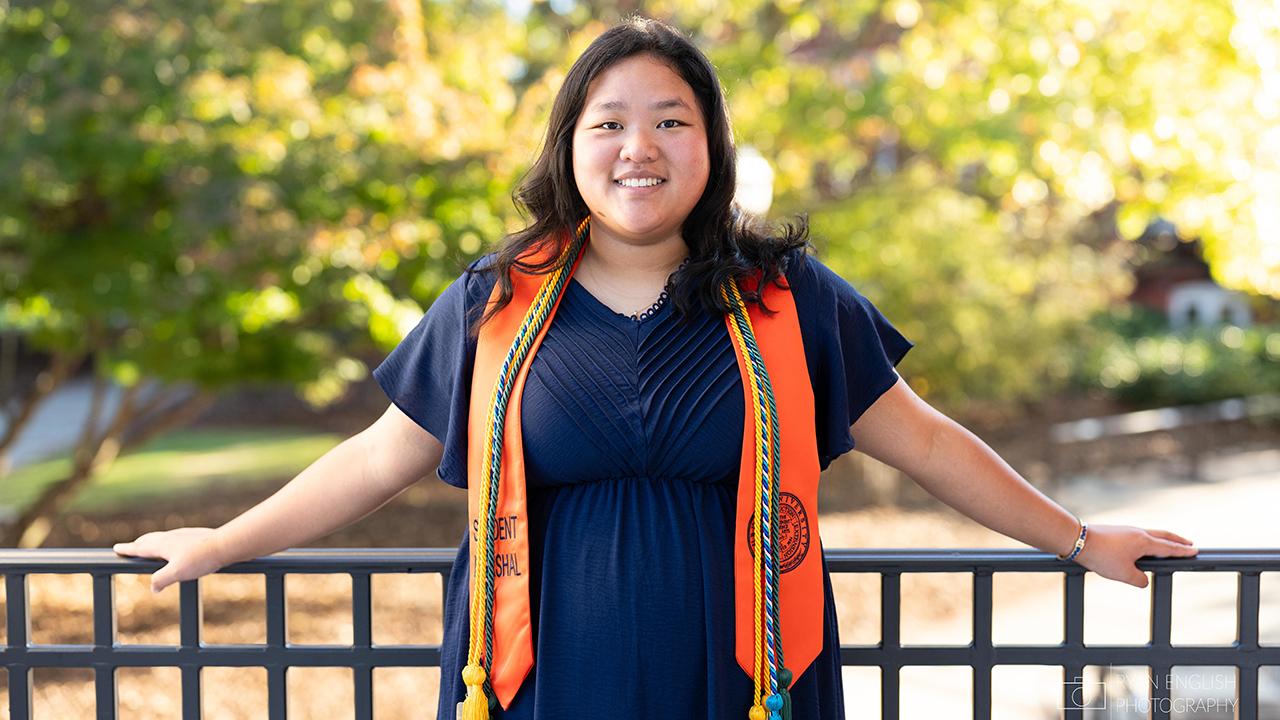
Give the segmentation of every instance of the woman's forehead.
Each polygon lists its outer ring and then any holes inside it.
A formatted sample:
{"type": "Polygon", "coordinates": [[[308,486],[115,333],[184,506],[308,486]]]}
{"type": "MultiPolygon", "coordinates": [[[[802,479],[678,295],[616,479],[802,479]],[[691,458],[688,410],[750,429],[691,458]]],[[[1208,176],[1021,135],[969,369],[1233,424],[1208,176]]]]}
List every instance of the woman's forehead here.
{"type": "MultiPolygon", "coordinates": [[[[671,109],[682,108],[693,112],[694,108],[682,97],[655,97],[648,102],[647,107],[649,111],[658,112],[671,109]]],[[[603,99],[591,106],[595,109],[609,111],[626,111],[633,107],[633,103],[628,99],[603,99]]],[[[636,108],[645,108],[645,103],[641,100],[634,103],[636,108]]]]}
{"type": "Polygon", "coordinates": [[[683,107],[692,110],[695,106],[694,92],[690,86],[669,63],[650,55],[640,55],[622,60],[599,73],[589,84],[585,105],[587,109],[616,110],[639,109],[662,110],[683,107]]]}

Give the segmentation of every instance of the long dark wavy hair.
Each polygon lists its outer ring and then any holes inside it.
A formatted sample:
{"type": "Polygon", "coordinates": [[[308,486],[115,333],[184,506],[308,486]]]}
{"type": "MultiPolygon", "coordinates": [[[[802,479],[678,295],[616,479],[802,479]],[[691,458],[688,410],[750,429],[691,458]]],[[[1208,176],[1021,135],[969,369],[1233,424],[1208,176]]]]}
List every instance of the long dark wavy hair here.
{"type": "MultiPolygon", "coordinates": [[[[589,210],[578,190],[573,170],[573,134],[593,80],[616,63],[640,55],[650,55],[670,66],[693,89],[707,128],[710,174],[703,194],[682,225],[682,235],[691,252],[690,261],[672,275],[666,288],[670,302],[681,316],[688,319],[700,311],[723,317],[730,310],[719,292],[725,278],[759,277],[761,287],[769,281],[780,285],[788,251],[809,246],[807,219],[803,217],[774,229],[739,209],[733,202],[736,180],[736,157],[725,99],[719,79],[710,60],[676,29],[660,21],[636,17],[615,26],[596,38],[571,67],[554,101],[543,149],[512,195],[515,202],[530,221],[523,230],[508,235],[489,263],[473,272],[496,274],[500,290],[499,298],[475,324],[473,330],[508,303],[512,296],[511,269],[534,274],[549,272],[559,254],[589,210]],[[547,260],[538,263],[521,260],[521,255],[534,248],[552,251],[540,254],[547,260]]],[[[743,292],[745,302],[761,304],[758,292],[743,292]]]]}

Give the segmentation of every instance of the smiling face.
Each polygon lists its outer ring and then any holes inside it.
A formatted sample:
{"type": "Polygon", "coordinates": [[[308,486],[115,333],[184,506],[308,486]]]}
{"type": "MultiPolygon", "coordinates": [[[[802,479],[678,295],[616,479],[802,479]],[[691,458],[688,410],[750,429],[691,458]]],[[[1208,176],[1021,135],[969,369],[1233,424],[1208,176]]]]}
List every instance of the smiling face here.
{"type": "Polygon", "coordinates": [[[572,163],[577,188],[592,215],[592,240],[611,239],[631,245],[649,245],[680,238],[682,224],[702,195],[710,175],[706,123],[691,88],[670,66],[647,54],[623,60],[598,75],[590,84],[584,108],[574,128],[572,163]]]}

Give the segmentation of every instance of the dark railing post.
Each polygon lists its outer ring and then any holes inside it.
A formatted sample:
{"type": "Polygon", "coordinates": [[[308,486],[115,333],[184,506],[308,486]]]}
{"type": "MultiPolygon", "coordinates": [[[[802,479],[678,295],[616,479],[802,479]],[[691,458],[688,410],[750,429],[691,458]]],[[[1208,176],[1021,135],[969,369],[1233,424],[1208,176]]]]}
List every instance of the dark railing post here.
{"type": "Polygon", "coordinates": [[[285,591],[285,574],[281,572],[270,572],[265,575],[266,587],[265,594],[266,638],[267,651],[269,659],[266,664],[268,692],[268,720],[287,720],[287,676],[288,668],[285,662],[285,653],[287,642],[287,595],[285,591]]]}
{"type": "MultiPolygon", "coordinates": [[[[1083,571],[1075,572],[1068,569],[1064,578],[1064,631],[1063,646],[1069,656],[1082,654],[1084,650],[1084,607],[1085,575],[1083,571]]],[[[1064,720],[1082,720],[1084,692],[1084,663],[1078,661],[1070,660],[1063,664],[1063,696],[1064,720]]]]}
{"type": "Polygon", "coordinates": [[[29,583],[27,573],[10,572],[5,573],[7,621],[6,625],[8,649],[14,653],[14,659],[21,661],[7,663],[8,674],[10,715],[11,720],[30,720],[32,712],[32,670],[25,662],[31,637],[29,583]]]}
{"type": "Polygon", "coordinates": [[[10,670],[9,677],[11,720],[29,720],[33,715],[33,705],[32,701],[34,692],[33,679],[33,669],[29,667],[23,667],[17,670],[10,670]]]}
{"type": "Polygon", "coordinates": [[[1243,662],[1238,666],[1237,681],[1237,718],[1258,718],[1258,665],[1260,610],[1260,571],[1246,571],[1238,573],[1237,614],[1237,646],[1248,660],[1247,664],[1243,662]]]}
{"type": "Polygon", "coordinates": [[[441,583],[441,596],[442,618],[447,607],[449,595],[449,584],[451,580],[451,572],[447,570],[440,573],[441,583]]]}
{"type": "MultiPolygon", "coordinates": [[[[357,649],[372,649],[372,608],[371,577],[369,573],[352,573],[352,603],[353,647],[357,649]]],[[[357,663],[352,666],[355,713],[355,720],[373,720],[373,696],[372,675],[373,669],[371,665],[357,663]]]]}
{"type": "Polygon", "coordinates": [[[96,715],[97,720],[116,720],[119,715],[118,696],[117,691],[118,669],[109,665],[94,666],[96,715]]]}
{"type": "Polygon", "coordinates": [[[901,647],[900,630],[901,603],[900,599],[901,577],[900,573],[893,571],[884,571],[881,577],[881,638],[880,647],[886,656],[893,659],[880,663],[882,720],[900,720],[900,675],[901,665],[897,661],[901,647]]]}
{"type": "Polygon", "coordinates": [[[1150,645],[1153,651],[1153,661],[1149,665],[1153,680],[1149,684],[1151,705],[1150,714],[1151,720],[1169,720],[1171,705],[1171,676],[1172,664],[1168,659],[1172,648],[1171,641],[1172,613],[1172,592],[1173,572],[1157,570],[1152,572],[1151,593],[1151,626],[1150,645]]]}
{"type": "Polygon", "coordinates": [[[100,648],[109,648],[114,646],[117,638],[117,623],[115,603],[115,590],[114,575],[107,573],[97,573],[92,576],[94,645],[100,648]]]}
{"type": "MultiPolygon", "coordinates": [[[[192,580],[179,583],[179,621],[180,651],[194,655],[200,651],[202,644],[203,610],[200,580],[192,580]]],[[[187,662],[180,665],[182,698],[181,703],[183,720],[203,720],[203,695],[202,668],[197,662],[187,662]]]]}
{"type": "Polygon", "coordinates": [[[992,712],[992,679],[993,657],[992,627],[993,623],[993,573],[991,568],[979,568],[973,575],[973,629],[972,646],[973,706],[973,720],[990,720],[992,712]]]}
{"type": "MultiPolygon", "coordinates": [[[[93,643],[96,649],[106,650],[114,647],[117,639],[117,620],[115,600],[115,580],[112,574],[100,572],[92,574],[93,600],[93,643]]],[[[118,672],[115,666],[108,664],[95,664],[94,669],[96,709],[97,720],[116,720],[118,716],[118,672]]]]}

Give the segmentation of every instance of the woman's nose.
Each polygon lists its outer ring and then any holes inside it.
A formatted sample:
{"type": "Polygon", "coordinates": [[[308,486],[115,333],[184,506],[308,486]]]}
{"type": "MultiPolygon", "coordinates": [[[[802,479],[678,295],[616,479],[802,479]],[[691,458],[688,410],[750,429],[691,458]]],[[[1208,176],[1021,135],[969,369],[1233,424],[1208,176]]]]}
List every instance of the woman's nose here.
{"type": "Polygon", "coordinates": [[[652,137],[646,131],[638,130],[629,133],[623,145],[620,156],[623,161],[640,163],[657,160],[658,148],[652,137]]]}

